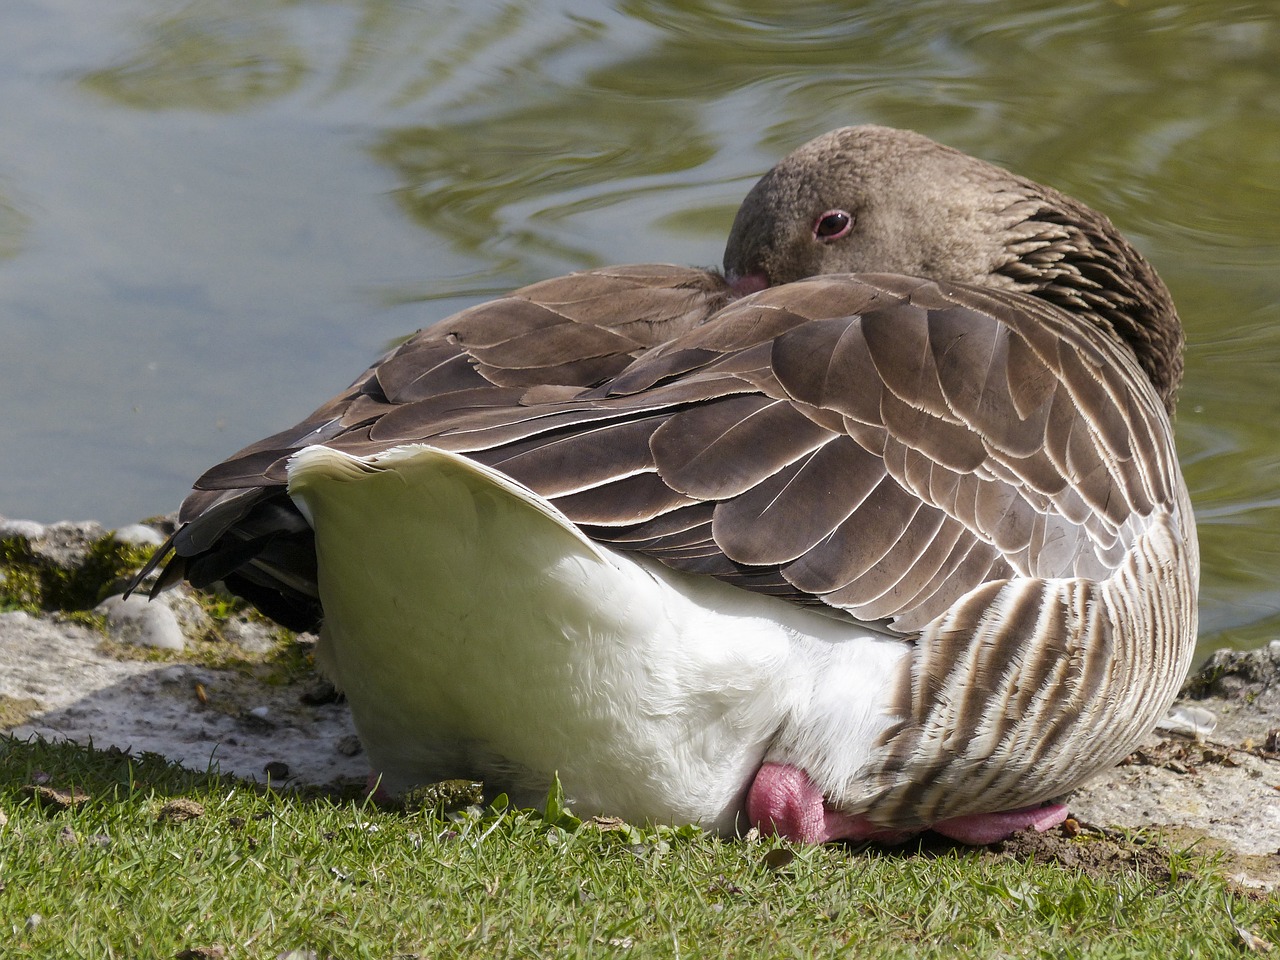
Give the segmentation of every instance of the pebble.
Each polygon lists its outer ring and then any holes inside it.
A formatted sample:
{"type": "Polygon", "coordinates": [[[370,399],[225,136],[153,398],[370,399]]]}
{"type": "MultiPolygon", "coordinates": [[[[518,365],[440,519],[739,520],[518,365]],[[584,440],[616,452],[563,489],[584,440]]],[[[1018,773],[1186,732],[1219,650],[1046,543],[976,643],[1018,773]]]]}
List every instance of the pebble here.
{"type": "Polygon", "coordinates": [[[105,614],[109,633],[113,640],[125,644],[177,651],[185,649],[185,638],[177,617],[171,607],[162,602],[152,602],[144,595],[135,593],[126,598],[119,595],[109,597],[95,608],[95,612],[105,614]]]}
{"type": "Polygon", "coordinates": [[[361,753],[363,749],[362,744],[357,735],[352,734],[339,738],[336,742],[335,746],[338,752],[344,756],[353,757],[361,753]]]}

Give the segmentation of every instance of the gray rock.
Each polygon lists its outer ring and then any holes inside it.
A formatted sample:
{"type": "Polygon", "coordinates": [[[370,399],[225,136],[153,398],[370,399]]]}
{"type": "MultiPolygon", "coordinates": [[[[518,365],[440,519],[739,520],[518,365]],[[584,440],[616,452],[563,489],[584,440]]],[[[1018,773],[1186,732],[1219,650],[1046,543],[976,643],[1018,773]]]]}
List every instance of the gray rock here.
{"type": "Polygon", "coordinates": [[[173,612],[184,635],[189,641],[196,641],[206,636],[212,628],[212,621],[190,588],[184,584],[175,588],[167,590],[149,602],[166,606],[173,612]]]}
{"type": "Polygon", "coordinates": [[[28,520],[0,518],[0,539],[8,539],[16,537],[21,537],[31,541],[45,536],[45,525],[35,521],[28,520]]]}
{"type": "Polygon", "coordinates": [[[1184,687],[1184,694],[1198,699],[1209,696],[1231,699],[1257,695],[1280,685],[1280,640],[1273,640],[1266,647],[1248,651],[1221,649],[1212,654],[1205,664],[1190,677],[1184,687]]]}
{"type": "Polygon", "coordinates": [[[77,522],[61,521],[44,526],[39,536],[28,539],[32,554],[61,569],[74,569],[83,565],[92,543],[106,535],[106,529],[100,524],[93,521],[77,522]]]}
{"type": "Polygon", "coordinates": [[[164,542],[165,536],[153,527],[142,523],[134,523],[116,529],[112,534],[113,538],[122,543],[137,547],[159,546],[164,542]]]}
{"type": "Polygon", "coordinates": [[[249,671],[137,658],[117,659],[102,647],[101,633],[78,623],[16,611],[0,613],[0,702],[37,702],[2,731],[23,740],[34,735],[49,740],[70,739],[102,749],[113,746],[131,752],[156,752],[198,771],[209,769],[262,781],[264,763],[286,757],[290,775],[298,784],[363,783],[368,770],[367,758],[343,755],[334,745],[356,736],[345,702],[315,706],[299,703],[297,687],[264,682],[249,671]],[[264,705],[276,722],[251,731],[236,719],[240,711],[264,705]]]}
{"type": "Polygon", "coordinates": [[[94,611],[105,614],[109,633],[115,641],[125,644],[180,651],[185,648],[185,635],[173,608],[165,602],[151,602],[144,596],[135,593],[127,598],[119,595],[110,597],[96,607],[94,611]]]}
{"type": "Polygon", "coordinates": [[[264,653],[274,647],[277,641],[277,628],[270,623],[243,615],[238,615],[219,625],[222,638],[248,653],[255,654],[264,653]]]}

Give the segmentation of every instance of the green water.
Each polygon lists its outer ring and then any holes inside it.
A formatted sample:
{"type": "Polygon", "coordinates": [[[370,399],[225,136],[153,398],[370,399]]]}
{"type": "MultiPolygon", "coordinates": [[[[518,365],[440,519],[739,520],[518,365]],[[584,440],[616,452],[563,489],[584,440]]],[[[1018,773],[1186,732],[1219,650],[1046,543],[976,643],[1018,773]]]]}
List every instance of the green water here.
{"type": "Polygon", "coordinates": [[[1204,645],[1256,645],[1280,636],[1280,14],[1274,3],[986,2],[956,0],[862,3],[308,0],[5,0],[0,26],[0,513],[48,520],[75,516],[120,523],[173,508],[196,473],[242,444],[295,420],[354,376],[388,341],[485,296],[571,268],[631,260],[717,264],[735,205],[757,175],[799,142],[837,125],[870,121],[910,127],[1068,191],[1106,212],[1151,258],[1174,291],[1189,333],[1188,367],[1177,422],[1180,449],[1201,522],[1204,645]]]}

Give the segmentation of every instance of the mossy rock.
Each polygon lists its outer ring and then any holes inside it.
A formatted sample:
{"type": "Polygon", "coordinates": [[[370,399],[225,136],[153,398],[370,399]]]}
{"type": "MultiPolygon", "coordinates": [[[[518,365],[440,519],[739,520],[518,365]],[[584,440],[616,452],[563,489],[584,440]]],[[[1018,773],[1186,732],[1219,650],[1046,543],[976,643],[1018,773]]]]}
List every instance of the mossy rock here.
{"type": "Polygon", "coordinates": [[[1228,649],[1217,650],[1184,684],[1182,694],[1193,699],[1204,699],[1208,697],[1219,697],[1227,699],[1247,699],[1274,685],[1280,678],[1280,642],[1273,642],[1266,647],[1254,650],[1240,651],[1228,649]]]}
{"type": "Polygon", "coordinates": [[[22,609],[30,612],[90,610],[111,593],[118,592],[132,575],[149,559],[153,548],[124,543],[107,534],[80,544],[61,544],[58,551],[46,549],[39,539],[33,540],[25,536],[12,536],[0,539],[0,609],[22,609]]]}

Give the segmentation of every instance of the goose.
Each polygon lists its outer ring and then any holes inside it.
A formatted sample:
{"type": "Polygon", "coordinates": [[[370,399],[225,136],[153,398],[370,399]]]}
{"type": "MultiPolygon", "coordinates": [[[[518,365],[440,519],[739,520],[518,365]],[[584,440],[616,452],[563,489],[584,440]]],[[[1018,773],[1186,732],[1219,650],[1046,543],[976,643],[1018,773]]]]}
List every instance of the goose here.
{"type": "Polygon", "coordinates": [[[909,131],[866,125],[837,129],[797,148],[750,189],[731,227],[722,272],[658,264],[598,268],[536,283],[438,322],[393,349],[303,422],[248,447],[203,474],[182,506],[176,532],[151,563],[167,563],[155,586],[221,584],[285,626],[318,631],[317,664],[345,694],[380,792],[466,775],[532,804],[558,779],[577,811],[733,833],[753,826],[798,841],[900,841],[928,830],[974,845],[1062,822],[1064,794],[1125,756],[1165,713],[1190,665],[1197,620],[1198,548],[1170,425],[1182,372],[1183,329],[1165,284],[1105,217],[1068,196],[909,131]]]}

